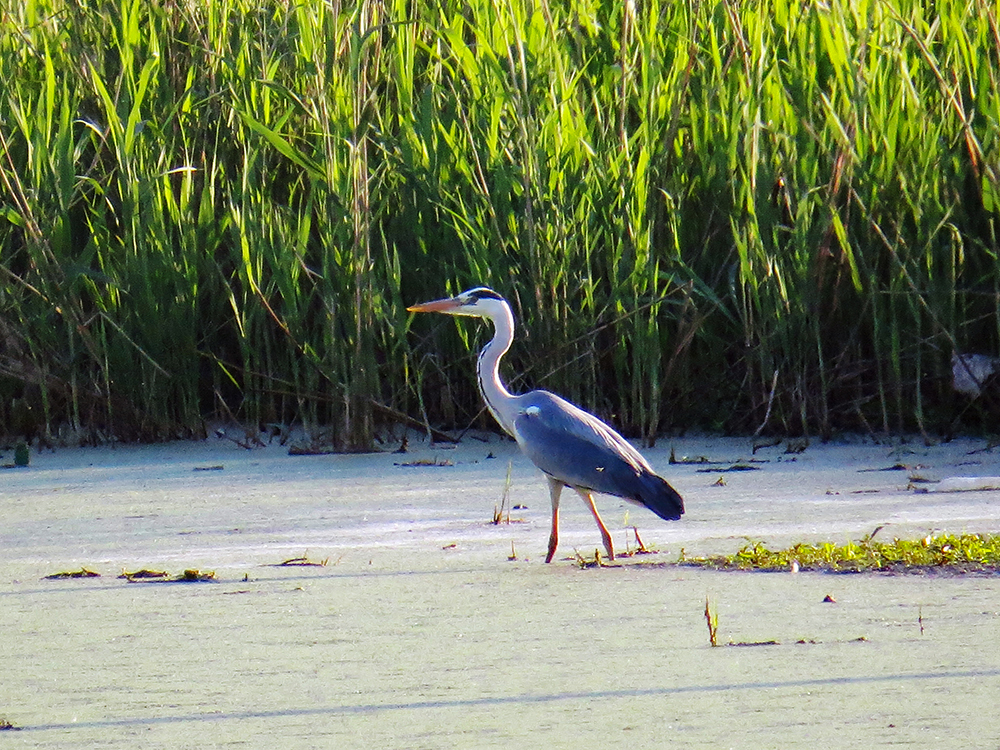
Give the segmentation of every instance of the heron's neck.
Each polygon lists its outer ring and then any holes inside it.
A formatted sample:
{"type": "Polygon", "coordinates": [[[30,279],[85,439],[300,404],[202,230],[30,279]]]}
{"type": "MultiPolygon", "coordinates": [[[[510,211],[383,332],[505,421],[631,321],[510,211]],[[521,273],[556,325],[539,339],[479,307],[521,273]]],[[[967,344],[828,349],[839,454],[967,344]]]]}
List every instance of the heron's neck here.
{"type": "Polygon", "coordinates": [[[477,373],[480,389],[487,406],[494,417],[507,433],[514,435],[515,398],[507,389],[499,377],[499,361],[511,346],[513,340],[514,324],[513,317],[509,309],[505,305],[503,317],[490,317],[495,329],[494,338],[481,350],[477,364],[477,373]]]}

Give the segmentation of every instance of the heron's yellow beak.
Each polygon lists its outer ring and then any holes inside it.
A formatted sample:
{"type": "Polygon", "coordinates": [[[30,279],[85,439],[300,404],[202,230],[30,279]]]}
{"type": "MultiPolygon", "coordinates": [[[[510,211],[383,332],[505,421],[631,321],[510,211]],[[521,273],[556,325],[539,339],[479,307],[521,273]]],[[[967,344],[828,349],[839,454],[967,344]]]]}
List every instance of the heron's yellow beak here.
{"type": "Polygon", "coordinates": [[[414,305],[407,308],[407,312],[435,312],[450,313],[460,308],[463,304],[455,298],[447,298],[414,305]]]}

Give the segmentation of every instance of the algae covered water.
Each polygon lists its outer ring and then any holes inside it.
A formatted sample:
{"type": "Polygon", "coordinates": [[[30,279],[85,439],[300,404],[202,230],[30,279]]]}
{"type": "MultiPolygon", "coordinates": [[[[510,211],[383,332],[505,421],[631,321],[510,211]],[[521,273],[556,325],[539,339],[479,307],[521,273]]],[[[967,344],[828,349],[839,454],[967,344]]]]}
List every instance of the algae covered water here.
{"type": "Polygon", "coordinates": [[[676,441],[674,453],[710,462],[668,465],[668,445],[648,454],[685,496],[689,512],[675,525],[608,497],[597,500],[621,551],[629,548],[633,524],[656,554],[623,558],[616,567],[582,569],[574,561],[601,543],[583,504],[564,503],[560,558],[543,564],[549,510],[544,479],[506,443],[476,444],[449,451],[424,445],[409,455],[291,457],[279,447],[247,452],[225,443],[189,443],[138,448],[61,450],[32,457],[31,467],[0,473],[4,526],[0,531],[0,716],[15,728],[0,732],[0,746],[53,748],[306,747],[576,747],[610,742],[641,747],[813,747],[834,738],[846,746],[996,746],[1000,741],[995,701],[1000,692],[1000,579],[986,576],[907,576],[725,573],[669,566],[681,554],[734,550],[751,538],[772,542],[856,539],[883,523],[885,535],[997,530],[1000,497],[991,491],[914,493],[907,478],[915,470],[928,478],[999,475],[996,458],[973,441],[933,447],[855,443],[813,447],[794,457],[775,449],[752,454],[745,440],[676,441]],[[118,579],[121,570],[214,571],[213,582],[177,583],[118,579]],[[512,462],[511,524],[489,523],[502,494],[508,460],[512,462]],[[706,597],[718,614],[719,648],[709,646],[704,613],[706,597]],[[43,576],[84,568],[101,577],[48,580],[43,576]],[[757,470],[724,472],[739,460],[757,470]],[[279,564],[294,559],[326,565],[279,564]]]}

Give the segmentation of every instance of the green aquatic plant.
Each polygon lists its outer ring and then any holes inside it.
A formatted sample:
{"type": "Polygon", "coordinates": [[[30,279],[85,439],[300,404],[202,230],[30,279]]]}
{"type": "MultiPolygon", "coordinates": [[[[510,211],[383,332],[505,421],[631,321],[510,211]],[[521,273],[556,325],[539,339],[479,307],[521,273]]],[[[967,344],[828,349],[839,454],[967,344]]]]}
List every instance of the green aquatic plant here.
{"type": "Polygon", "coordinates": [[[577,566],[581,569],[616,567],[621,567],[617,565],[606,563],[599,549],[595,549],[593,558],[588,558],[581,554],[578,550],[574,550],[575,560],[577,566]]]}
{"type": "Polygon", "coordinates": [[[772,550],[761,541],[749,543],[733,554],[698,557],[683,556],[677,564],[722,570],[761,571],[882,572],[915,572],[933,570],[945,572],[976,572],[1000,570],[1000,536],[977,534],[949,535],[945,534],[912,540],[898,539],[887,542],[877,542],[869,536],[860,541],[837,545],[829,542],[816,544],[798,543],[784,549],[772,550]]]}

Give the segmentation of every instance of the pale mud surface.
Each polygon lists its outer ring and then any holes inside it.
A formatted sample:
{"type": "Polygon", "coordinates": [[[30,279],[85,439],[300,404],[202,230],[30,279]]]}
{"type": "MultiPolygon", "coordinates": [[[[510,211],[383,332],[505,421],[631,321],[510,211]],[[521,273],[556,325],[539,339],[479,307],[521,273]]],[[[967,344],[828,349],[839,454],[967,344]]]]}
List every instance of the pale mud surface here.
{"type": "Polygon", "coordinates": [[[55,451],[33,456],[30,468],[0,471],[0,716],[21,730],[0,732],[0,748],[595,748],[1000,747],[1000,577],[720,573],[673,566],[682,547],[690,554],[735,551],[747,537],[773,545],[822,540],[844,543],[885,524],[880,536],[918,537],[931,532],[1000,532],[1000,492],[913,492],[907,474],[936,478],[1000,475],[1000,455],[969,439],[927,448],[920,442],[815,444],[795,457],[774,446],[752,456],[748,439],[664,440],[648,457],[687,499],[687,516],[673,524],[609,497],[597,501],[621,551],[631,542],[631,524],[659,554],[625,559],[619,567],[581,570],[573,561],[574,547],[591,557],[600,536],[578,497],[564,494],[560,554],[552,565],[543,564],[549,514],[546,483],[510,443],[469,441],[455,451],[418,445],[406,455],[292,457],[280,446],[246,452],[229,442],[55,451]],[[215,570],[218,583],[128,583],[115,577],[122,569],[215,570]],[[723,461],[758,458],[757,471],[722,473],[719,466],[668,465],[671,444],[677,454],[723,461]],[[719,612],[719,642],[779,641],[777,645],[710,647],[703,612],[707,595],[719,612]],[[512,458],[513,524],[489,524],[512,458]],[[42,581],[44,575],[85,567],[102,578],[42,581]],[[327,567],[274,567],[303,553],[327,567]],[[450,460],[452,466],[406,467],[397,464],[419,460],[450,460]],[[900,462],[918,469],[874,472],[900,462]]]}

